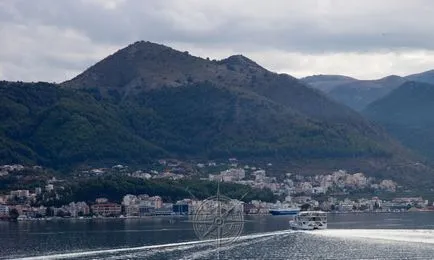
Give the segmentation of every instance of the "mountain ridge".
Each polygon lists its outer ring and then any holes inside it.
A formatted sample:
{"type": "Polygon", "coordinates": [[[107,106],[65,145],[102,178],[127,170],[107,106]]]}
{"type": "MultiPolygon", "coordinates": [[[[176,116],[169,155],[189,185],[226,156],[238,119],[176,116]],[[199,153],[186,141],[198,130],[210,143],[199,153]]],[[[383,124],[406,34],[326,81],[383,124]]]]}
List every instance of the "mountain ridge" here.
{"type": "Polygon", "coordinates": [[[139,163],[161,157],[198,158],[225,158],[234,156],[253,160],[264,159],[298,162],[303,161],[319,165],[318,161],[324,161],[324,171],[338,168],[343,165],[396,179],[408,179],[408,175],[389,169],[395,165],[411,165],[408,169],[417,180],[422,177],[421,172],[412,166],[410,153],[387,135],[382,128],[370,122],[354,111],[341,105],[289,75],[270,72],[244,56],[236,55],[220,61],[212,61],[192,56],[166,46],[145,42],[138,42],[118,51],[92,66],[76,77],[59,85],[52,85],[3,82],[0,88],[1,95],[0,110],[12,112],[0,118],[3,126],[0,130],[0,136],[6,145],[0,146],[0,152],[15,160],[28,156],[30,161],[42,162],[55,167],[68,163],[72,165],[102,161],[121,161],[139,163]],[[9,149],[16,143],[22,144],[22,151],[9,149]],[[40,104],[39,99],[51,99],[40,104]],[[25,111],[40,111],[33,115],[25,111]],[[39,97],[38,92],[45,92],[39,97]]]}
{"type": "Polygon", "coordinates": [[[300,80],[312,87],[320,90],[327,94],[332,99],[353,109],[360,112],[371,103],[389,94],[395,89],[406,82],[413,81],[434,84],[434,70],[430,70],[423,72],[405,76],[391,75],[378,79],[370,80],[360,80],[342,75],[315,75],[302,78],[300,80]]]}
{"type": "Polygon", "coordinates": [[[434,152],[431,150],[434,145],[434,120],[430,112],[434,110],[434,84],[410,81],[405,83],[393,91],[388,95],[370,104],[363,112],[369,118],[383,125],[390,133],[407,146],[417,151],[422,155],[429,157],[431,160],[434,159],[434,152]]]}

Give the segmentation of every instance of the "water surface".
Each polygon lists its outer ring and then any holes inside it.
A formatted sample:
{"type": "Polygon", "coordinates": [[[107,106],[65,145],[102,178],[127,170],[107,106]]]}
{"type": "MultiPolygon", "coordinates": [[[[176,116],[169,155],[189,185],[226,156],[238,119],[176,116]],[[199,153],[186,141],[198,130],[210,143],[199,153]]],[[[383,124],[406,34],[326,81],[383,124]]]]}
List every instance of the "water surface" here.
{"type": "Polygon", "coordinates": [[[0,221],[0,259],[20,258],[35,259],[389,259],[434,259],[434,213],[407,213],[349,214],[329,215],[329,230],[310,232],[287,230],[289,216],[247,216],[243,234],[237,241],[216,247],[216,241],[201,241],[196,238],[191,223],[184,218],[113,219],[79,220],[35,221],[12,223],[0,221]]]}

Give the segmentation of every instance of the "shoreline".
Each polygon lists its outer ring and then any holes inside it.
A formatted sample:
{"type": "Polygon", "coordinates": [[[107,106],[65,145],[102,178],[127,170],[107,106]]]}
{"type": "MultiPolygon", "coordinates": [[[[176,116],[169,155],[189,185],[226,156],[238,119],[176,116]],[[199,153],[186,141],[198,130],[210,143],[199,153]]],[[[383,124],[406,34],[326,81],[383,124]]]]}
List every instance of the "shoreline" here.
{"type": "MultiPolygon", "coordinates": [[[[36,218],[25,218],[13,220],[14,219],[0,219],[0,222],[12,222],[45,221],[50,222],[48,221],[81,220],[126,220],[135,219],[139,220],[162,219],[177,219],[188,218],[193,215],[157,215],[153,216],[146,216],[138,217],[140,216],[117,217],[66,217],[68,218],[60,217],[36,218]]],[[[434,210],[412,210],[410,211],[371,211],[367,212],[363,211],[347,212],[326,212],[327,214],[334,215],[348,215],[352,214],[356,215],[361,214],[392,214],[415,213],[427,213],[434,212],[434,210]]],[[[290,217],[295,215],[283,215],[261,214],[244,214],[244,216],[257,216],[259,217],[268,216],[283,217],[281,216],[290,217]]]]}

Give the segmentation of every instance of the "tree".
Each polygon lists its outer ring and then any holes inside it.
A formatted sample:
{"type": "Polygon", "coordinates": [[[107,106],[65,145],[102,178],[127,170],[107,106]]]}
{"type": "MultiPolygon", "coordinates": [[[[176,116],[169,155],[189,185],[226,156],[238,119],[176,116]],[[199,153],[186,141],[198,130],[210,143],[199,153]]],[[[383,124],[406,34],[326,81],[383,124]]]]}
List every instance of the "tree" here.
{"type": "Polygon", "coordinates": [[[310,209],[311,205],[307,203],[303,204],[300,208],[301,211],[306,211],[310,209]]]}
{"type": "Polygon", "coordinates": [[[375,211],[377,209],[381,209],[380,205],[377,201],[376,203],[375,201],[374,206],[375,211]]]}
{"type": "Polygon", "coordinates": [[[364,211],[368,209],[368,206],[364,204],[363,203],[360,207],[360,210],[364,211]]]}
{"type": "Polygon", "coordinates": [[[63,210],[59,210],[56,215],[58,217],[65,217],[66,215],[66,214],[63,210]]]}
{"type": "Polygon", "coordinates": [[[54,213],[51,207],[46,207],[46,214],[44,214],[48,217],[50,217],[54,216],[54,213]]]}
{"type": "Polygon", "coordinates": [[[17,209],[13,208],[9,211],[9,215],[10,219],[15,220],[17,220],[19,216],[19,213],[17,209]]]}

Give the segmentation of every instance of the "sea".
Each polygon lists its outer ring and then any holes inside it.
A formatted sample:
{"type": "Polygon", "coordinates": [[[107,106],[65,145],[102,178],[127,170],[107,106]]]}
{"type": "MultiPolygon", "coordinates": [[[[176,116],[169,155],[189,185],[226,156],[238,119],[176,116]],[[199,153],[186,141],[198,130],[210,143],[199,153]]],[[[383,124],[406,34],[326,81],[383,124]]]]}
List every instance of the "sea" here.
{"type": "Polygon", "coordinates": [[[163,259],[346,259],[434,259],[434,212],[407,212],[405,213],[376,213],[328,214],[328,230],[302,231],[288,230],[289,216],[245,216],[243,231],[238,238],[224,243],[220,240],[212,239],[199,240],[188,218],[172,217],[153,217],[137,219],[70,219],[39,221],[0,222],[0,259],[163,259]]]}

